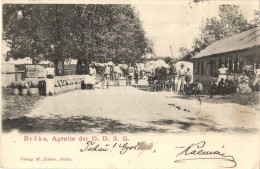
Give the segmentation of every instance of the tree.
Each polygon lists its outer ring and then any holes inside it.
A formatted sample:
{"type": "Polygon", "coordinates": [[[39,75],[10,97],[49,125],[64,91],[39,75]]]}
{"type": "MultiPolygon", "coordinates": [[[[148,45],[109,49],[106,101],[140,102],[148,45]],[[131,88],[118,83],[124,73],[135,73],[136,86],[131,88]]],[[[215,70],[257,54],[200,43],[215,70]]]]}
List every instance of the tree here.
{"type": "Polygon", "coordinates": [[[86,18],[85,28],[87,42],[86,43],[87,58],[94,59],[102,60],[104,61],[111,60],[118,63],[125,62],[125,63],[136,62],[141,61],[143,55],[153,52],[152,47],[153,49],[152,42],[145,37],[145,33],[142,27],[141,20],[140,22],[138,14],[135,10],[131,5],[87,5],[85,14],[86,18]]]}
{"type": "Polygon", "coordinates": [[[246,20],[244,16],[239,9],[239,6],[235,5],[221,5],[219,8],[219,10],[220,24],[222,28],[222,32],[221,32],[223,37],[228,37],[239,33],[247,30],[252,29],[253,25],[252,25],[246,20]]]}
{"type": "Polygon", "coordinates": [[[239,9],[239,6],[235,5],[219,5],[218,17],[208,18],[205,23],[200,29],[201,32],[199,37],[194,39],[194,42],[192,48],[193,49],[192,54],[196,54],[197,53],[216,41],[220,40],[224,38],[232,36],[239,33],[250,29],[254,27],[254,25],[250,24],[245,18],[244,16],[239,9]]]}
{"type": "Polygon", "coordinates": [[[187,56],[190,52],[190,50],[184,47],[180,47],[179,50],[180,55],[181,53],[181,58],[183,58],[187,56]]]}
{"type": "MultiPolygon", "coordinates": [[[[70,35],[70,30],[67,24],[70,20],[71,11],[71,5],[67,6],[61,5],[15,5],[4,5],[3,10],[3,20],[4,24],[3,39],[7,40],[11,49],[8,55],[7,60],[11,57],[16,59],[20,58],[29,57],[33,60],[33,63],[37,63],[43,60],[49,60],[54,62],[56,66],[59,60],[63,61],[67,59],[71,58],[71,54],[75,53],[75,48],[69,44],[68,35],[70,35]]],[[[61,70],[56,69],[58,73],[61,70]]]]}
{"type": "Polygon", "coordinates": [[[57,61],[62,61],[73,58],[87,59],[89,62],[93,60],[107,61],[112,60],[116,62],[135,62],[141,59],[141,56],[152,51],[152,45],[146,37],[137,13],[131,5],[84,5],[80,4],[76,5],[28,5],[4,5],[3,10],[3,15],[4,29],[3,38],[8,41],[11,49],[7,59],[11,57],[16,59],[19,58],[29,57],[38,62],[47,59],[57,63],[57,61]]]}
{"type": "Polygon", "coordinates": [[[260,10],[256,10],[254,11],[255,17],[252,22],[254,23],[252,23],[255,27],[260,26],[260,10]]]}
{"type": "Polygon", "coordinates": [[[167,57],[164,58],[165,63],[167,64],[171,62],[172,61],[173,61],[172,57],[167,56],[167,57]]]}

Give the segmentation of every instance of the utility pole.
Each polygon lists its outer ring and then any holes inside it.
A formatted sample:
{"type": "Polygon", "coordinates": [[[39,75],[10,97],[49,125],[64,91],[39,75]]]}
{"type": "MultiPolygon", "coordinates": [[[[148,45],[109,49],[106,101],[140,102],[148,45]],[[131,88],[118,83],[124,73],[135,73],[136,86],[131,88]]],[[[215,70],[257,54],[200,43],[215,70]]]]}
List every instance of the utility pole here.
{"type": "Polygon", "coordinates": [[[171,44],[170,47],[172,58],[173,58],[172,48],[171,44]]]}

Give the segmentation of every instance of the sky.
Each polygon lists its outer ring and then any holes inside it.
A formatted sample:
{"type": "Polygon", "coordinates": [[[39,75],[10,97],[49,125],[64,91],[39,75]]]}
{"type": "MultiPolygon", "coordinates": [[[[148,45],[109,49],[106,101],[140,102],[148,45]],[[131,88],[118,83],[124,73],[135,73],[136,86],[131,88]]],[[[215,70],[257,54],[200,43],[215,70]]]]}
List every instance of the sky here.
{"type": "MultiPolygon", "coordinates": [[[[199,36],[199,28],[202,24],[202,21],[206,19],[206,18],[210,18],[218,15],[218,9],[219,3],[214,3],[209,1],[197,3],[191,3],[190,1],[180,2],[173,1],[166,3],[158,3],[158,0],[157,3],[152,3],[134,4],[139,14],[140,19],[143,23],[143,27],[146,32],[147,37],[153,41],[155,54],[163,57],[167,56],[171,56],[170,46],[172,46],[173,57],[177,57],[180,55],[179,50],[180,47],[185,47],[191,49],[193,42],[194,38],[199,36]]],[[[248,20],[253,20],[253,15],[254,9],[259,9],[259,5],[256,1],[252,2],[248,1],[247,3],[239,4],[242,6],[240,8],[242,12],[248,20]]]]}

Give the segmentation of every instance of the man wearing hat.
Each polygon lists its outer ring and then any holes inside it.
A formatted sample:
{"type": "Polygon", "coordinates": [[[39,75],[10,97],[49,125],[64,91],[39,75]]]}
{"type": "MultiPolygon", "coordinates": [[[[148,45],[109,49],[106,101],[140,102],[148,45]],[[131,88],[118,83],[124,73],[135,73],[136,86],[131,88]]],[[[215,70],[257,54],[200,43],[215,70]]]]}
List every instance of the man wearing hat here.
{"type": "Polygon", "coordinates": [[[178,88],[177,92],[184,92],[185,79],[186,71],[184,68],[184,64],[182,62],[181,65],[181,69],[178,70],[178,88]]]}
{"type": "Polygon", "coordinates": [[[53,67],[53,63],[51,62],[50,61],[47,68],[45,68],[45,75],[46,91],[46,96],[49,95],[50,95],[50,96],[54,94],[54,81],[55,69],[53,67]]]}

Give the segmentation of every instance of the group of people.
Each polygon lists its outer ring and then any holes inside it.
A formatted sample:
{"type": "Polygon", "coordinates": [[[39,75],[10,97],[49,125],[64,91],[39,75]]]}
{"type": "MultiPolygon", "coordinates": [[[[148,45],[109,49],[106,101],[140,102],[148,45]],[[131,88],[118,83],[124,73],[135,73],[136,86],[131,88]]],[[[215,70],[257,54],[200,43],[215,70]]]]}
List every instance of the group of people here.
{"type": "Polygon", "coordinates": [[[249,86],[255,87],[257,91],[257,89],[260,85],[260,71],[258,68],[255,72],[256,76],[254,81],[252,85],[250,83],[250,79],[247,74],[247,72],[245,69],[242,73],[238,78],[238,80],[236,83],[233,79],[233,75],[232,77],[229,73],[228,75],[228,69],[222,64],[220,69],[219,70],[219,75],[217,80],[217,82],[215,78],[210,85],[210,91],[209,91],[211,98],[213,95],[224,94],[232,94],[238,92],[236,93],[247,94],[251,94],[252,92],[252,88],[249,86]]]}
{"type": "MultiPolygon", "coordinates": [[[[179,69],[176,68],[175,62],[171,62],[168,70],[162,67],[155,70],[155,74],[153,79],[152,77],[148,78],[149,84],[156,82],[158,83],[161,81],[162,86],[167,79],[171,82],[171,88],[175,91],[180,93],[193,94],[199,94],[203,93],[203,86],[201,82],[197,79],[191,83],[192,79],[192,75],[190,71],[189,67],[187,67],[182,63],[179,69]]],[[[222,95],[235,93],[250,94],[252,93],[251,83],[246,71],[245,71],[238,77],[238,81],[234,81],[233,77],[228,72],[228,67],[227,69],[223,63],[218,70],[219,74],[217,79],[213,78],[212,83],[211,81],[209,92],[210,96],[222,94],[222,95]]],[[[252,86],[257,89],[260,85],[260,68],[255,71],[256,76],[252,86]]]]}
{"type": "Polygon", "coordinates": [[[176,62],[170,62],[169,65],[170,65],[169,68],[163,67],[157,67],[154,72],[151,73],[148,77],[148,82],[150,86],[155,86],[155,91],[167,89],[166,88],[166,87],[170,88],[172,92],[172,90],[177,91],[175,92],[185,93],[189,90],[192,79],[192,75],[189,67],[185,67],[185,66],[182,62],[179,69],[177,71],[176,62]]]}
{"type": "Polygon", "coordinates": [[[216,79],[213,79],[210,85],[209,93],[211,98],[213,95],[217,95],[221,94],[225,95],[226,94],[232,94],[236,92],[236,87],[237,89],[235,82],[231,79],[229,78],[224,80],[224,78],[221,78],[221,79],[217,84],[216,79]]]}
{"type": "Polygon", "coordinates": [[[126,80],[126,86],[131,85],[132,81],[132,79],[134,79],[136,84],[138,84],[139,74],[139,70],[137,66],[135,64],[133,67],[131,63],[129,63],[128,67],[124,69],[123,69],[119,67],[119,64],[109,64],[111,65],[106,64],[103,72],[102,79],[102,88],[108,88],[111,81],[114,81],[114,86],[120,86],[120,77],[124,76],[126,80]]]}
{"type": "Polygon", "coordinates": [[[119,79],[121,75],[121,71],[118,65],[119,64],[111,65],[106,64],[103,72],[102,81],[102,88],[107,88],[109,87],[109,83],[110,81],[114,81],[114,85],[116,86],[120,86],[120,82],[119,79]]]}
{"type": "MultiPolygon", "coordinates": [[[[103,67],[102,65],[100,71],[101,76],[101,80],[102,88],[107,88],[109,87],[111,82],[114,82],[114,86],[120,86],[120,78],[123,77],[124,77],[126,81],[126,86],[131,85],[133,79],[135,80],[135,84],[138,84],[138,80],[140,76],[139,74],[141,73],[139,69],[136,64],[133,67],[131,62],[126,68],[122,67],[119,66],[119,64],[107,63],[105,63],[103,67]]],[[[90,86],[85,88],[88,88],[93,89],[95,84],[96,84],[96,79],[97,71],[95,67],[95,64],[90,64],[89,67],[89,71],[86,72],[88,72],[86,80],[84,82],[85,85],[90,86]]]]}
{"type": "MultiPolygon", "coordinates": [[[[195,86],[192,87],[191,84],[192,79],[192,75],[189,67],[185,67],[184,63],[181,63],[180,68],[178,71],[176,67],[176,62],[170,62],[169,75],[171,83],[171,89],[174,89],[174,91],[182,93],[189,93],[195,86]]],[[[195,91],[195,88],[194,89],[195,91]]]]}
{"type": "MultiPolygon", "coordinates": [[[[170,68],[161,67],[157,67],[154,73],[148,76],[148,80],[149,84],[160,84],[161,89],[165,87],[165,82],[169,82],[169,87],[173,90],[177,92],[189,94],[199,94],[203,93],[203,87],[202,83],[198,80],[192,81],[192,75],[189,68],[182,63],[177,71],[176,62],[170,62],[170,68]]],[[[247,75],[245,70],[238,78],[238,82],[235,82],[230,74],[228,74],[228,70],[223,63],[219,69],[219,74],[218,79],[213,79],[210,85],[209,93],[212,98],[213,95],[224,94],[231,94],[236,92],[240,93],[249,94],[253,92],[250,86],[250,79],[247,75]]],[[[138,84],[138,82],[140,71],[136,65],[132,66],[130,62],[127,68],[123,69],[117,64],[106,64],[102,72],[102,88],[108,88],[111,81],[114,81],[114,86],[120,86],[120,77],[124,76],[126,80],[126,85],[131,85],[133,79],[135,80],[135,84],[138,84]]],[[[44,84],[46,87],[45,95],[52,95],[54,92],[54,81],[55,71],[53,63],[51,61],[45,69],[45,80],[44,84]]],[[[97,72],[94,64],[90,64],[89,67],[87,80],[83,83],[88,84],[90,89],[94,89],[94,85],[96,84],[96,78],[97,72]]],[[[256,88],[260,86],[260,68],[255,71],[256,76],[253,84],[256,88]]]]}

